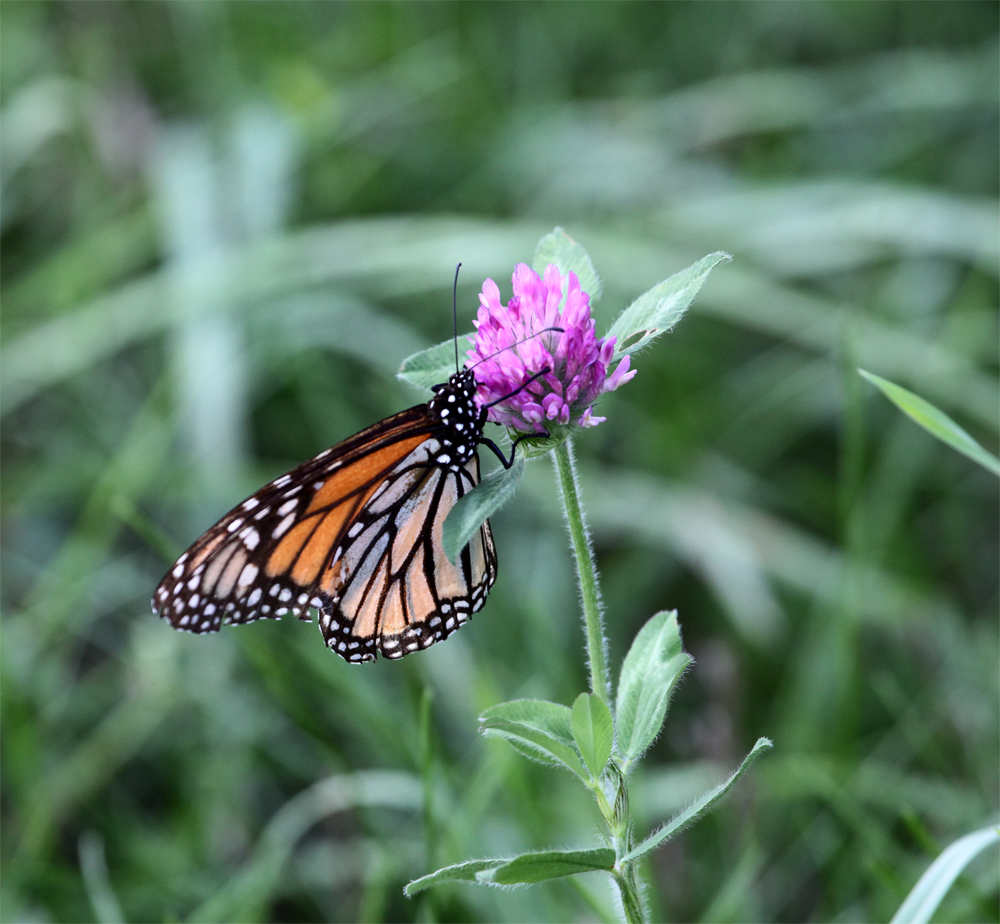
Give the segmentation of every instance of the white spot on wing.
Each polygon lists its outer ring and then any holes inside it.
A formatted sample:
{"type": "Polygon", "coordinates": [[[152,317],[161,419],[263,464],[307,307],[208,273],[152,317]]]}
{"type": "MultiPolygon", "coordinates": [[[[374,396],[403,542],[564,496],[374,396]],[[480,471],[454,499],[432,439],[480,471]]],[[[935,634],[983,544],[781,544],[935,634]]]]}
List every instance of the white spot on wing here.
{"type": "Polygon", "coordinates": [[[290,513],[276,526],[272,533],[272,538],[276,539],[283,535],[292,525],[295,519],[295,513],[290,513]]]}

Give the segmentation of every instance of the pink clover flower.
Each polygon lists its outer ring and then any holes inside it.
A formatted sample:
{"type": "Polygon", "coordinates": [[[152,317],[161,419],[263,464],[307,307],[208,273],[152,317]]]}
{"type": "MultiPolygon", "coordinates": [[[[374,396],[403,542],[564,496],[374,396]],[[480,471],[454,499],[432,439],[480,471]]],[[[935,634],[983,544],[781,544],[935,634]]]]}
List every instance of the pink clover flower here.
{"type": "Polygon", "coordinates": [[[468,351],[467,367],[474,367],[480,406],[513,395],[490,409],[488,420],[527,433],[543,433],[558,425],[596,426],[607,418],[593,415],[593,404],[602,393],[614,390],[636,375],[626,355],[610,373],[616,337],[597,339],[587,294],[581,290],[579,280],[572,271],[565,278],[554,264],[547,265],[543,278],[524,263],[518,264],[512,276],[513,296],[504,307],[499,290],[492,278],[484,281],[472,349],[468,351]],[[516,394],[511,394],[546,366],[550,371],[516,394]],[[562,327],[563,331],[538,332],[550,327],[562,327]]]}

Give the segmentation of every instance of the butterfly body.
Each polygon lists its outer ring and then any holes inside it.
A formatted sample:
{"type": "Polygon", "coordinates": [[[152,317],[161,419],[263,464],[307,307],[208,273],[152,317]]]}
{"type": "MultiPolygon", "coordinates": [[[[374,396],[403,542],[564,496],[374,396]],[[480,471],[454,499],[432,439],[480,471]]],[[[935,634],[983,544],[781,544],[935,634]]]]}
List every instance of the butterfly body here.
{"type": "Polygon", "coordinates": [[[199,633],[218,631],[223,624],[238,624],[290,614],[309,621],[312,608],[318,612],[320,628],[328,646],[350,662],[374,661],[377,653],[393,659],[426,647],[450,634],[481,608],[496,578],[497,558],[488,521],[452,564],[444,554],[440,539],[443,523],[455,503],[479,482],[478,446],[482,443],[487,410],[476,407],[474,374],[463,369],[437,388],[430,401],[387,418],[309,460],[271,482],[224,516],[181,556],[156,589],[152,609],[178,629],[199,633]]]}

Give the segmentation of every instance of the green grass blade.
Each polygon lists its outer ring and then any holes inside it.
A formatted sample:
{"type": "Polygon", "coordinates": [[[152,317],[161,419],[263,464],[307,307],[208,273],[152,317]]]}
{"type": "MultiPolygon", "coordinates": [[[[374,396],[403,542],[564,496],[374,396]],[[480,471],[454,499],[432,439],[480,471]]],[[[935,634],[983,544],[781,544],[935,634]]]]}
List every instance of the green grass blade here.
{"type": "Polygon", "coordinates": [[[317,783],[293,797],[275,814],[264,830],[255,849],[243,867],[216,893],[190,915],[188,921],[203,922],[262,919],[262,910],[279,884],[286,863],[301,838],[324,817],[359,806],[392,808],[414,813],[421,809],[423,793],[420,781],[406,773],[376,770],[332,776],[317,783]]]}
{"type": "Polygon", "coordinates": [[[966,835],[954,842],[942,852],[920,878],[892,919],[890,924],[927,924],[954,881],[967,865],[983,850],[1000,840],[1000,827],[992,826],[966,835]]]}
{"type": "Polygon", "coordinates": [[[858,372],[865,378],[880,389],[898,408],[932,435],[1000,477],[1000,460],[987,451],[963,429],[946,414],[924,399],[902,387],[890,381],[859,368],[858,372]]]}
{"type": "Polygon", "coordinates": [[[79,843],[79,857],[81,871],[88,896],[97,921],[101,924],[122,924],[125,920],[121,907],[111,882],[107,865],[103,838],[96,831],[88,830],[81,837],[79,843]]]}

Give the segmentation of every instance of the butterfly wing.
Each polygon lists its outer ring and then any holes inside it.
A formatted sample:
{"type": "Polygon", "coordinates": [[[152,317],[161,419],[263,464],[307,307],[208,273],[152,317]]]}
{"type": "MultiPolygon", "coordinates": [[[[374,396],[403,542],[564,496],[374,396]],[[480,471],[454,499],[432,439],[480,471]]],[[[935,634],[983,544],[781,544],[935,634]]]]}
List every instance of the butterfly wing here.
{"type": "Polygon", "coordinates": [[[427,439],[432,429],[422,405],[383,420],[272,481],[220,519],[179,558],[155,591],[152,608],[176,628],[198,633],[218,631],[222,624],[250,622],[260,618],[277,618],[290,611],[300,616],[306,613],[309,598],[300,599],[313,583],[304,579],[307,554],[314,557],[320,553],[320,542],[302,542],[293,555],[289,540],[301,537],[303,521],[319,526],[315,513],[323,516],[325,537],[339,516],[346,522],[360,509],[366,493],[371,493],[402,458],[427,439]]]}
{"type": "Polygon", "coordinates": [[[350,661],[372,660],[376,650],[395,658],[446,636],[481,605],[496,576],[496,554],[487,523],[455,564],[448,562],[440,546],[442,523],[456,500],[479,481],[478,459],[474,457],[462,468],[438,465],[440,443],[425,404],[386,419],[277,478],[227,514],[182,555],[154,593],[153,609],[179,629],[200,633],[218,631],[222,624],[236,624],[291,614],[307,620],[310,607],[318,609],[328,645],[350,661]]]}
{"type": "Polygon", "coordinates": [[[393,660],[445,638],[481,608],[497,574],[497,557],[488,521],[453,563],[447,559],[442,546],[442,525],[456,502],[479,482],[479,460],[474,454],[464,466],[444,467],[426,463],[424,454],[437,452],[432,439],[393,471],[356,519],[349,533],[355,534],[320,583],[330,592],[331,604],[320,609],[320,627],[329,647],[353,662],[374,660],[376,651],[393,660]]]}

